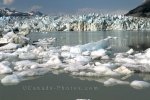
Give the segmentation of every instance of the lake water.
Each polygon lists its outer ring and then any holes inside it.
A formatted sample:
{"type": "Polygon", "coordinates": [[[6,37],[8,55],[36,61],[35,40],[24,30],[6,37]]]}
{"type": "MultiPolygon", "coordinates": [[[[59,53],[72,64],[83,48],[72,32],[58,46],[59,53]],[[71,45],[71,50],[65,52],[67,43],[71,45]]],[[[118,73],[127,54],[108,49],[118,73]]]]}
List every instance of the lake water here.
{"type": "MultiPolygon", "coordinates": [[[[75,77],[64,74],[55,75],[51,73],[48,74],[40,77],[31,78],[33,79],[26,81],[20,83],[20,84],[12,86],[4,86],[0,83],[0,100],[75,100],[79,99],[94,100],[149,100],[150,91],[150,87],[142,90],[136,90],[132,88],[128,85],[120,86],[121,85],[110,87],[106,87],[100,82],[103,80],[107,79],[107,77],[98,78],[98,79],[83,77],[75,77]]],[[[117,52],[123,52],[127,51],[131,47],[137,50],[143,50],[149,47],[150,47],[150,32],[125,31],[105,31],[101,32],[64,32],[42,33],[44,34],[38,33],[34,33],[29,35],[31,38],[31,42],[34,41],[38,41],[36,40],[40,38],[53,37],[57,37],[57,42],[53,45],[57,46],[66,45],[73,45],[84,44],[90,42],[98,41],[107,37],[110,36],[118,37],[118,40],[113,42],[112,45],[113,49],[117,52]]],[[[137,74],[133,76],[128,78],[127,80],[131,81],[132,80],[145,80],[149,82],[150,82],[150,75],[148,74],[137,74]]]]}

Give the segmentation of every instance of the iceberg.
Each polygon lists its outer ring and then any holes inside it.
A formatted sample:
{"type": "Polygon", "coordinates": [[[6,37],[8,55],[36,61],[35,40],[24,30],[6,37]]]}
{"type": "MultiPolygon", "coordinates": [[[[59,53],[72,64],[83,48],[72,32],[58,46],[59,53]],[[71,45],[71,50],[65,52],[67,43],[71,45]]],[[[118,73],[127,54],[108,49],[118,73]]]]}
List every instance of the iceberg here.
{"type": "Polygon", "coordinates": [[[7,61],[4,61],[0,63],[0,74],[8,74],[13,72],[14,71],[10,68],[11,64],[7,61]]]}
{"type": "Polygon", "coordinates": [[[109,79],[106,81],[104,83],[105,86],[109,86],[120,85],[128,85],[130,83],[126,81],[117,80],[119,79],[109,78],[111,79],[109,79]]]}
{"type": "Polygon", "coordinates": [[[1,47],[0,46],[0,51],[9,50],[14,50],[19,48],[20,47],[22,46],[20,44],[10,43],[9,43],[5,45],[1,47]]]}
{"type": "Polygon", "coordinates": [[[88,51],[92,51],[90,52],[94,51],[99,50],[101,49],[100,53],[101,52],[103,53],[105,52],[101,50],[105,49],[108,49],[106,48],[110,47],[110,42],[112,39],[116,39],[112,37],[108,37],[108,38],[101,40],[97,42],[89,43],[88,44],[75,46],[70,48],[70,52],[73,53],[81,54],[83,52],[88,51]]]}
{"type": "Polygon", "coordinates": [[[1,81],[2,84],[5,85],[16,85],[20,83],[21,81],[21,80],[17,75],[13,74],[14,75],[8,75],[4,77],[1,81]]]}
{"type": "Polygon", "coordinates": [[[132,82],[131,82],[130,86],[136,89],[142,89],[150,87],[150,83],[144,81],[140,81],[136,80],[132,82]]]}

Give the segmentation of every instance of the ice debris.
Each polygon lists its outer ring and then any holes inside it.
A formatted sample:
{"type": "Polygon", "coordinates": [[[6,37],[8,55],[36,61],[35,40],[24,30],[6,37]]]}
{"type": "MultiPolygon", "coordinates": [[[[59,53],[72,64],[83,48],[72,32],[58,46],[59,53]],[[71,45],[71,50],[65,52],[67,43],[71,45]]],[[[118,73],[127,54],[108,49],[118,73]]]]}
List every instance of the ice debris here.
{"type": "Polygon", "coordinates": [[[130,86],[136,89],[142,89],[150,87],[150,83],[144,81],[140,81],[136,80],[132,82],[131,82],[130,86]]]}

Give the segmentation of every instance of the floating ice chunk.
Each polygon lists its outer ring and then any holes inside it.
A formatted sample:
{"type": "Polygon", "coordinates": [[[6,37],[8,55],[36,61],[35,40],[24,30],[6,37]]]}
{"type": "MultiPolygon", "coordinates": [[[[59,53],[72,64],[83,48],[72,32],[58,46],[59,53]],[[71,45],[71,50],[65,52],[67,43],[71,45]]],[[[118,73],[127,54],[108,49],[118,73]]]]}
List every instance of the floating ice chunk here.
{"type": "Polygon", "coordinates": [[[114,38],[113,37],[109,37],[100,41],[86,44],[82,45],[78,45],[78,46],[71,47],[70,52],[73,53],[81,54],[82,52],[89,51],[95,51],[101,49],[105,49],[109,47],[110,45],[110,40],[114,38]]]}
{"type": "Polygon", "coordinates": [[[68,46],[62,46],[61,49],[63,51],[70,51],[70,47],[68,46]]]}
{"type": "Polygon", "coordinates": [[[40,67],[39,65],[33,65],[29,68],[34,69],[36,69],[40,67]]]}
{"type": "Polygon", "coordinates": [[[103,49],[102,49],[95,51],[91,52],[91,57],[94,59],[99,58],[103,56],[105,56],[107,51],[103,49]]]}
{"type": "Polygon", "coordinates": [[[31,66],[36,65],[40,65],[38,63],[29,61],[30,60],[26,60],[22,61],[14,62],[14,67],[15,65],[14,69],[18,71],[26,70],[31,68],[31,66]]]}
{"type": "Polygon", "coordinates": [[[75,58],[73,59],[77,62],[76,63],[83,65],[86,65],[87,64],[91,61],[91,57],[87,56],[78,56],[75,58]]]}
{"type": "Polygon", "coordinates": [[[15,32],[9,32],[2,37],[7,40],[7,43],[11,42],[14,43],[23,44],[28,43],[29,39],[30,38],[25,37],[22,35],[23,36],[13,33],[15,32]]]}
{"type": "Polygon", "coordinates": [[[18,58],[18,54],[14,53],[5,53],[1,52],[0,55],[0,60],[7,60],[12,61],[17,59],[18,58]]]}
{"type": "Polygon", "coordinates": [[[71,64],[69,65],[65,68],[63,69],[66,71],[74,72],[78,72],[82,70],[86,70],[88,67],[87,66],[83,66],[78,64],[71,64]]]}
{"type": "Polygon", "coordinates": [[[76,47],[71,47],[70,49],[70,53],[81,54],[83,52],[80,47],[81,46],[74,46],[76,47]]]}
{"type": "Polygon", "coordinates": [[[120,85],[126,85],[130,83],[126,81],[124,81],[118,80],[118,79],[111,78],[106,81],[104,83],[105,86],[109,86],[120,85]]]}
{"type": "Polygon", "coordinates": [[[62,62],[59,57],[55,55],[56,56],[52,56],[48,62],[47,60],[47,64],[52,65],[57,65],[62,64],[62,62]]]}
{"type": "Polygon", "coordinates": [[[44,50],[42,47],[39,47],[34,49],[31,51],[35,54],[39,54],[45,51],[44,50]]]}
{"type": "Polygon", "coordinates": [[[86,51],[81,54],[84,56],[90,56],[91,54],[91,52],[90,51],[86,51]]]}
{"type": "Polygon", "coordinates": [[[16,85],[20,83],[21,82],[21,78],[14,74],[12,75],[8,75],[4,77],[1,81],[2,84],[5,85],[16,85]]]}
{"type": "Polygon", "coordinates": [[[111,69],[114,69],[118,67],[118,64],[112,63],[106,63],[102,64],[102,65],[107,67],[111,69]]]}
{"type": "Polygon", "coordinates": [[[10,67],[11,64],[7,61],[4,61],[0,63],[0,74],[5,74],[12,73],[13,72],[11,68],[10,67]]]}
{"type": "Polygon", "coordinates": [[[142,89],[150,87],[150,83],[144,81],[140,81],[136,80],[132,82],[131,82],[130,86],[136,89],[142,89]]]}
{"type": "Polygon", "coordinates": [[[125,63],[134,64],[138,63],[133,59],[129,58],[115,58],[115,61],[121,63],[125,63]]]}
{"type": "Polygon", "coordinates": [[[3,37],[3,38],[8,40],[9,39],[16,35],[13,31],[6,33],[3,37]]]}
{"type": "Polygon", "coordinates": [[[37,59],[37,56],[35,54],[31,53],[20,53],[19,55],[19,59],[26,60],[30,60],[37,59]]]}
{"type": "Polygon", "coordinates": [[[73,54],[69,52],[61,52],[61,57],[66,58],[72,58],[72,56],[73,54]]]}
{"type": "Polygon", "coordinates": [[[18,48],[16,51],[16,53],[18,53],[28,52],[37,48],[34,47],[36,46],[29,45],[26,46],[21,48],[18,48]]]}
{"type": "Polygon", "coordinates": [[[110,68],[103,66],[97,66],[93,68],[94,71],[99,74],[103,76],[118,76],[119,74],[115,72],[113,72],[110,68]]]}
{"type": "Polygon", "coordinates": [[[150,49],[147,49],[145,53],[145,56],[149,58],[150,58],[150,49]]]}
{"type": "Polygon", "coordinates": [[[5,50],[11,50],[16,49],[22,46],[20,44],[8,43],[8,44],[1,47],[0,46],[0,51],[5,50]]]}
{"type": "Polygon", "coordinates": [[[120,73],[121,74],[127,75],[133,73],[133,71],[132,71],[127,68],[123,66],[122,66],[118,68],[113,71],[120,73]]]}
{"type": "Polygon", "coordinates": [[[38,42],[32,43],[34,44],[42,46],[44,45],[47,46],[45,45],[50,45],[56,41],[56,38],[46,38],[42,39],[39,39],[38,42]]]}
{"type": "Polygon", "coordinates": [[[7,44],[8,42],[9,41],[5,38],[0,38],[0,43],[3,44],[7,44]]]}
{"type": "Polygon", "coordinates": [[[102,55],[101,60],[109,60],[111,58],[107,55],[103,56],[102,55]]]}
{"type": "Polygon", "coordinates": [[[94,65],[97,66],[99,66],[103,64],[99,62],[95,62],[94,65]]]}
{"type": "Polygon", "coordinates": [[[47,74],[50,70],[47,68],[41,68],[37,69],[34,69],[30,70],[32,69],[24,71],[17,73],[16,72],[17,76],[24,78],[25,77],[39,76],[47,74]]]}
{"type": "Polygon", "coordinates": [[[134,51],[135,50],[131,49],[130,50],[126,52],[126,53],[130,55],[134,53],[134,51]]]}
{"type": "Polygon", "coordinates": [[[150,64],[149,59],[140,59],[138,62],[138,63],[143,64],[150,64]]]}

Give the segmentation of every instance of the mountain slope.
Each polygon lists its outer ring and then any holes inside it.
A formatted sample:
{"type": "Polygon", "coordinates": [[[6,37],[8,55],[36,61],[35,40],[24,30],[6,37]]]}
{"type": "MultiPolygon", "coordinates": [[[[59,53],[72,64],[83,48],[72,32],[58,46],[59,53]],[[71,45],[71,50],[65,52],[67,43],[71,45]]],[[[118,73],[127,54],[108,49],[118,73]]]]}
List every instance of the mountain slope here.
{"type": "Polygon", "coordinates": [[[0,17],[5,16],[21,16],[19,17],[24,16],[34,16],[38,15],[39,16],[44,15],[42,13],[38,11],[33,11],[25,13],[27,12],[21,12],[9,9],[10,8],[3,8],[5,9],[0,9],[0,17]]]}
{"type": "Polygon", "coordinates": [[[134,9],[130,11],[126,14],[124,15],[129,16],[142,17],[150,17],[150,1],[146,1],[148,2],[145,2],[139,6],[134,9]]]}

